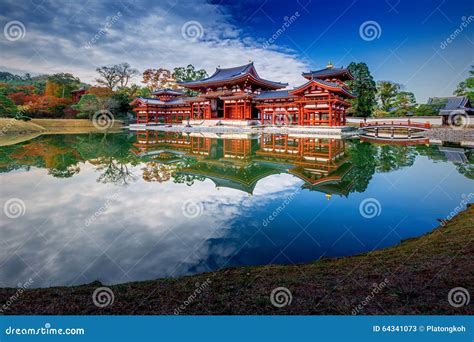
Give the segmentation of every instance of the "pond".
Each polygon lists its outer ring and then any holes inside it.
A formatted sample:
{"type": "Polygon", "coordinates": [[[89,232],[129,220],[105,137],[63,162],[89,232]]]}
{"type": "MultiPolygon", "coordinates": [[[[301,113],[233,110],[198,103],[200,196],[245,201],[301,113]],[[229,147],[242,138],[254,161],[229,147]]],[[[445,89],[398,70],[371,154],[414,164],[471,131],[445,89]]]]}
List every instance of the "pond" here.
{"type": "Polygon", "coordinates": [[[135,133],[64,135],[47,135],[13,145],[0,147],[1,202],[3,209],[0,231],[0,287],[14,287],[33,278],[34,287],[85,284],[99,279],[104,285],[194,274],[229,267],[256,265],[306,263],[322,258],[353,255],[395,245],[404,239],[416,237],[432,230],[454,211],[464,207],[467,199],[472,199],[474,186],[474,158],[471,150],[457,146],[415,145],[381,145],[359,140],[321,139],[301,136],[273,135],[212,136],[147,131],[135,133]]]}

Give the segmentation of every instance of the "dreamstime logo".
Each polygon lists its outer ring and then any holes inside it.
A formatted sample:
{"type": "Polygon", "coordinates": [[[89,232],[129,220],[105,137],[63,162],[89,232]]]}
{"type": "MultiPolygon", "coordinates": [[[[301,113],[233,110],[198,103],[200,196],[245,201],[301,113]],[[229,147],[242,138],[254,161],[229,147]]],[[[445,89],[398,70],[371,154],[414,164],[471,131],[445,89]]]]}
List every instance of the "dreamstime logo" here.
{"type": "Polygon", "coordinates": [[[361,215],[365,218],[370,219],[380,215],[382,210],[381,204],[380,203],[377,199],[373,198],[368,198],[363,200],[360,204],[359,209],[361,215]]]}
{"type": "Polygon", "coordinates": [[[6,300],[6,302],[1,306],[0,307],[0,313],[4,313],[5,312],[16,302],[20,299],[25,290],[29,288],[34,282],[32,278],[30,278],[27,282],[23,283],[18,283],[18,288],[16,292],[6,300]]]}
{"type": "Polygon", "coordinates": [[[210,285],[212,281],[208,278],[202,283],[197,282],[196,285],[195,283],[196,288],[190,296],[178,307],[174,310],[174,314],[177,315],[181,314],[186,308],[196,300],[198,296],[202,294],[210,285]]]}
{"type": "Polygon", "coordinates": [[[466,289],[462,287],[454,287],[456,288],[451,289],[448,294],[448,301],[450,305],[456,308],[457,308],[468,305],[470,301],[470,295],[467,289],[466,289]]]}
{"type": "Polygon", "coordinates": [[[182,208],[182,212],[185,217],[190,218],[195,218],[202,215],[202,214],[204,210],[203,204],[201,202],[197,202],[197,203],[191,200],[186,200],[183,204],[182,208]]]}
{"type": "Polygon", "coordinates": [[[18,120],[25,115],[25,110],[24,108],[20,108],[17,112],[14,117],[10,118],[10,119],[2,128],[0,132],[0,135],[4,135],[7,134],[8,130],[15,124],[16,120],[18,120]]]}
{"type": "Polygon", "coordinates": [[[285,199],[282,203],[282,204],[277,207],[270,215],[263,220],[262,225],[266,228],[270,223],[271,222],[277,218],[278,216],[292,201],[301,190],[302,189],[298,188],[287,197],[285,199]]]}
{"type": "Polygon", "coordinates": [[[451,128],[456,129],[460,129],[467,128],[470,124],[470,120],[469,115],[465,114],[467,113],[463,111],[452,111],[449,115],[448,119],[448,123],[451,128]]]}
{"type": "Polygon", "coordinates": [[[363,310],[375,297],[377,295],[388,285],[389,281],[386,277],[382,282],[373,284],[372,287],[370,294],[365,297],[362,301],[361,303],[354,307],[352,311],[352,315],[356,315],[362,312],[363,310]]]}
{"type": "Polygon", "coordinates": [[[283,19],[284,21],[282,25],[275,32],[272,36],[263,43],[263,48],[266,49],[276,41],[300,16],[300,13],[297,11],[292,15],[290,17],[286,16],[283,19]]]}
{"type": "Polygon", "coordinates": [[[110,128],[114,125],[114,120],[115,122],[114,115],[108,110],[100,110],[93,114],[92,121],[94,127],[100,130],[106,130],[110,128]]]}
{"type": "Polygon", "coordinates": [[[26,207],[24,202],[21,199],[17,198],[12,198],[8,200],[7,200],[4,205],[4,212],[7,217],[12,218],[17,218],[24,215],[26,211],[26,207]]]}
{"type": "Polygon", "coordinates": [[[291,126],[293,123],[293,116],[291,115],[276,115],[275,122],[276,125],[283,126],[291,126]]]}
{"type": "Polygon", "coordinates": [[[451,33],[449,37],[444,40],[440,45],[440,48],[444,50],[451,43],[467,28],[472,21],[474,21],[474,16],[470,15],[469,17],[463,16],[461,19],[462,21],[458,28],[451,33]]]}
{"type": "Polygon", "coordinates": [[[292,300],[292,295],[289,289],[288,289],[284,287],[277,287],[271,292],[270,299],[272,305],[278,308],[281,308],[291,304],[292,300]]]}
{"type": "Polygon", "coordinates": [[[115,297],[113,292],[110,288],[106,287],[98,287],[93,293],[92,298],[94,305],[100,308],[103,308],[113,304],[114,302],[115,297]]]}
{"type": "Polygon", "coordinates": [[[203,38],[204,31],[203,27],[200,22],[196,21],[186,21],[188,22],[184,23],[181,29],[182,37],[186,40],[190,41],[195,42],[203,38]]]}
{"type": "Polygon", "coordinates": [[[120,191],[115,193],[111,196],[111,197],[107,199],[104,203],[93,215],[86,219],[84,223],[86,227],[88,227],[93,223],[111,207],[114,201],[118,201],[119,199],[120,191]]]}
{"type": "Polygon", "coordinates": [[[12,41],[16,41],[24,38],[26,34],[26,29],[23,23],[19,21],[15,20],[8,22],[4,27],[4,35],[7,40],[12,41]]]}
{"type": "Polygon", "coordinates": [[[375,21],[364,21],[359,28],[359,33],[361,38],[366,41],[372,41],[376,39],[380,38],[382,31],[381,26],[375,21]]]}
{"type": "Polygon", "coordinates": [[[446,218],[441,220],[441,225],[444,226],[455,216],[459,213],[471,202],[474,197],[474,193],[470,193],[468,194],[462,194],[461,197],[462,198],[460,202],[446,217],[446,218]]]}
{"type": "Polygon", "coordinates": [[[85,47],[86,49],[90,49],[92,46],[94,44],[105,35],[108,33],[108,32],[117,21],[122,17],[122,13],[119,11],[111,17],[106,17],[105,25],[99,29],[99,31],[92,38],[87,44],[85,47]]]}

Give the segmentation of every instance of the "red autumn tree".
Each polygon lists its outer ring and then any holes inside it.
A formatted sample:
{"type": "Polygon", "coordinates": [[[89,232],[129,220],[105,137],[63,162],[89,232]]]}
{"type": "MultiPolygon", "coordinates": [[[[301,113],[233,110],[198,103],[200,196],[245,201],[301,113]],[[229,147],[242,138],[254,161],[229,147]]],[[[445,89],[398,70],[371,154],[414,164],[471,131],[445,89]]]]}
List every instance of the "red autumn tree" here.
{"type": "Polygon", "coordinates": [[[8,97],[17,105],[24,105],[26,95],[25,92],[20,91],[22,92],[17,92],[8,94],[8,97]]]}
{"type": "Polygon", "coordinates": [[[29,106],[27,111],[29,116],[39,118],[56,118],[63,117],[64,113],[63,110],[71,104],[71,100],[62,98],[57,98],[53,96],[31,95],[24,97],[24,105],[29,106]]]}

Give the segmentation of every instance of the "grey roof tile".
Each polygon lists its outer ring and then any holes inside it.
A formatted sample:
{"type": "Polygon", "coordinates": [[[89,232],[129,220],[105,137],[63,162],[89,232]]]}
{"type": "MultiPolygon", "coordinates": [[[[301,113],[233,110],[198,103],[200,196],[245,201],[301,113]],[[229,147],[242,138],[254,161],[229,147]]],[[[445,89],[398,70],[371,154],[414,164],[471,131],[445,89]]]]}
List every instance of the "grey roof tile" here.
{"type": "Polygon", "coordinates": [[[214,74],[204,79],[186,82],[178,82],[178,84],[185,86],[199,85],[208,83],[212,83],[222,81],[230,81],[248,73],[253,69],[255,72],[256,78],[265,82],[271,84],[276,87],[284,87],[288,84],[263,79],[259,77],[254,68],[253,63],[250,63],[245,65],[229,68],[217,68],[214,74]]]}
{"type": "Polygon", "coordinates": [[[284,98],[294,98],[298,97],[292,94],[289,94],[289,90],[279,90],[277,91],[268,91],[262,92],[258,95],[255,96],[254,99],[259,100],[267,99],[284,98]]]}
{"type": "Polygon", "coordinates": [[[302,74],[305,77],[318,78],[325,77],[329,77],[342,74],[346,74],[350,75],[350,79],[352,76],[348,69],[342,68],[336,68],[332,67],[334,68],[327,68],[314,71],[306,72],[302,74]]]}

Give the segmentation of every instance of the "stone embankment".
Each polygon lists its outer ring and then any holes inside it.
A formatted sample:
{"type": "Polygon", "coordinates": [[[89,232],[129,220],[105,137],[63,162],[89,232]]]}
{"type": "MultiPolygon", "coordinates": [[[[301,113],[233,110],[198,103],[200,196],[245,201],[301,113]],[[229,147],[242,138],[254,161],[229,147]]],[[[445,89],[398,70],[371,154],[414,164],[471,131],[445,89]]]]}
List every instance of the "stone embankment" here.
{"type": "Polygon", "coordinates": [[[453,142],[464,142],[468,141],[470,142],[474,142],[474,128],[460,128],[442,127],[437,128],[432,128],[422,134],[431,140],[437,140],[453,142]]]}

